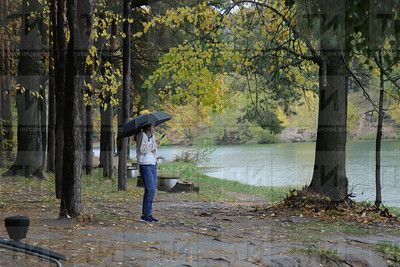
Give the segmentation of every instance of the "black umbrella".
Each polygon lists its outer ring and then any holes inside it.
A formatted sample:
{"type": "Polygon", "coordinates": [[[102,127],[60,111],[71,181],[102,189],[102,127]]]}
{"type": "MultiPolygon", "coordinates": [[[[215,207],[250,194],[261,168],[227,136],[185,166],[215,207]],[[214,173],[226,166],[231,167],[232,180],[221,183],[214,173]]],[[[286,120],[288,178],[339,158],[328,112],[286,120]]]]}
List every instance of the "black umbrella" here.
{"type": "Polygon", "coordinates": [[[153,124],[156,126],[169,120],[173,117],[166,113],[161,111],[159,111],[148,114],[141,115],[135,118],[121,127],[119,129],[117,139],[126,137],[131,136],[139,132],[141,128],[148,125],[153,124]]]}

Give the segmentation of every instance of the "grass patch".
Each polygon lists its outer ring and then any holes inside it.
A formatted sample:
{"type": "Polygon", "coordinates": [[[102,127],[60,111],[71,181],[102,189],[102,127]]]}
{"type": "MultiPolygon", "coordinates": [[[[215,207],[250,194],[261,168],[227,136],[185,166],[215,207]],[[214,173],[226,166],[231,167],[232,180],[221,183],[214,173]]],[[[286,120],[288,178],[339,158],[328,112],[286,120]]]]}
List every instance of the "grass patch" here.
{"type": "Polygon", "coordinates": [[[204,198],[210,200],[235,200],[231,193],[239,193],[264,197],[268,201],[274,203],[282,200],[291,189],[288,187],[264,187],[248,185],[235,181],[210,177],[201,173],[201,168],[192,163],[178,162],[169,162],[158,165],[158,170],[160,175],[174,176],[174,175],[185,181],[189,181],[193,182],[200,187],[200,195],[204,198]]]}
{"type": "Polygon", "coordinates": [[[83,197],[89,199],[104,200],[113,202],[117,202],[129,199],[132,200],[132,198],[137,199],[141,197],[143,193],[143,189],[136,187],[136,179],[127,179],[127,191],[118,191],[118,182],[116,178],[110,179],[102,177],[102,169],[95,168],[93,171],[92,175],[84,175],[82,178],[82,191],[83,197]]]}
{"type": "MultiPolygon", "coordinates": [[[[81,189],[83,200],[93,200],[97,201],[102,200],[109,202],[117,202],[125,200],[139,199],[143,195],[142,189],[136,187],[136,179],[127,179],[127,191],[118,191],[117,186],[118,184],[117,179],[107,179],[102,176],[102,170],[95,168],[92,175],[83,175],[81,182],[81,189]]],[[[19,176],[6,177],[2,178],[4,182],[2,190],[4,190],[0,196],[0,202],[16,201],[15,194],[29,194],[29,192],[38,192],[35,195],[35,202],[56,202],[57,200],[55,196],[55,175],[52,173],[44,173],[46,179],[42,180],[32,177],[28,178],[19,176]]],[[[0,169],[0,172],[4,172],[6,169],[0,169]]]]}
{"type": "Polygon", "coordinates": [[[391,213],[397,217],[398,218],[400,218],[400,208],[398,207],[387,207],[390,213],[391,213]]]}
{"type": "Polygon", "coordinates": [[[400,263],[400,246],[396,244],[388,243],[381,243],[377,244],[377,250],[383,253],[387,258],[395,263],[400,263]]]}
{"type": "Polygon", "coordinates": [[[318,257],[323,261],[333,261],[337,262],[339,261],[343,261],[342,257],[340,257],[337,251],[338,250],[327,249],[314,246],[309,246],[305,248],[295,248],[291,250],[291,252],[296,253],[304,254],[308,256],[317,257],[318,257]]]}
{"type": "Polygon", "coordinates": [[[312,241],[312,236],[317,236],[317,237],[323,233],[335,235],[335,234],[356,235],[366,235],[374,233],[374,231],[379,231],[372,228],[365,228],[354,222],[347,221],[343,220],[333,221],[322,221],[316,220],[314,221],[307,221],[303,223],[296,222],[298,223],[288,225],[288,229],[292,231],[292,237],[296,239],[305,240],[311,239],[312,241]]]}

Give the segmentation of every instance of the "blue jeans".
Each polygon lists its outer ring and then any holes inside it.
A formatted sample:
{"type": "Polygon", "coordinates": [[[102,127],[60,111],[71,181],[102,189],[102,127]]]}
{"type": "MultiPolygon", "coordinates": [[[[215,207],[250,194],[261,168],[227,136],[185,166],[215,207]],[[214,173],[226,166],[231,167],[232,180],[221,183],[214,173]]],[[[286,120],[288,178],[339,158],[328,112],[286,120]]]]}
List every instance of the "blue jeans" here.
{"type": "Polygon", "coordinates": [[[147,217],[152,215],[152,207],[153,201],[157,187],[157,172],[156,165],[139,165],[139,169],[142,179],[145,190],[143,198],[142,214],[147,217]]]}

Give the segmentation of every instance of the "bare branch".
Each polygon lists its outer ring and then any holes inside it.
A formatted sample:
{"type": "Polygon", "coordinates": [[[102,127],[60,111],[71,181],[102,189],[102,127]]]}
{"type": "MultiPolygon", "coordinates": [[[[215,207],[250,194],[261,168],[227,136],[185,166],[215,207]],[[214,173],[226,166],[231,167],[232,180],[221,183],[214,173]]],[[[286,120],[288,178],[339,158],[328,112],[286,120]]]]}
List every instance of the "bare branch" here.
{"type": "Polygon", "coordinates": [[[349,67],[347,64],[345,59],[343,53],[341,53],[341,57],[344,65],[345,65],[347,71],[350,75],[356,82],[359,85],[363,92],[363,94],[366,98],[373,106],[375,110],[375,111],[379,113],[378,108],[378,107],[372,100],[370,96],[367,91],[367,90],[362,83],[353,72],[349,67]]]}
{"type": "Polygon", "coordinates": [[[278,10],[265,2],[259,2],[251,0],[244,0],[242,1],[234,1],[232,2],[236,5],[247,4],[252,4],[256,6],[261,6],[266,8],[270,10],[282,18],[282,19],[292,31],[295,35],[299,37],[305,44],[313,56],[311,60],[315,60],[319,61],[320,56],[314,48],[309,40],[302,35],[299,30],[295,27],[287,17],[278,10]]]}

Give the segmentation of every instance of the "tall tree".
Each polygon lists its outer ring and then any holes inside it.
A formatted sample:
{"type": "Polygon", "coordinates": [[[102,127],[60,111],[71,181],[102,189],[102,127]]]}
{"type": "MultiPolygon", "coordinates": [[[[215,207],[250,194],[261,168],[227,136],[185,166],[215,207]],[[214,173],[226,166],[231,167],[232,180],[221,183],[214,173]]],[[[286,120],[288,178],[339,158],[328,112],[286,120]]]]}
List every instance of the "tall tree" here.
{"type": "MultiPolygon", "coordinates": [[[[130,18],[131,6],[131,1],[124,1],[123,8],[123,20],[124,18],[123,27],[124,38],[123,41],[123,83],[121,95],[119,114],[118,121],[119,127],[128,122],[129,116],[130,95],[131,77],[131,56],[130,45],[131,41],[130,32],[130,24],[128,20],[130,18]]],[[[126,190],[126,179],[127,169],[126,171],[127,162],[128,138],[123,138],[118,140],[118,190],[122,191],[126,190]]]]}
{"type": "Polygon", "coordinates": [[[55,70],[55,84],[56,90],[55,94],[56,102],[56,114],[55,145],[55,177],[56,197],[60,199],[61,197],[61,185],[62,177],[63,159],[64,137],[64,120],[65,92],[64,94],[65,86],[66,58],[66,47],[65,22],[65,0],[51,0],[55,2],[52,6],[56,8],[56,21],[53,21],[54,26],[53,31],[54,40],[53,45],[54,62],[55,70]]]}
{"type": "Polygon", "coordinates": [[[347,198],[348,190],[348,182],[345,165],[346,153],[347,106],[347,94],[348,96],[346,81],[347,70],[345,66],[344,56],[345,50],[345,27],[344,22],[345,6],[343,1],[319,1],[315,7],[313,15],[318,15],[321,23],[320,52],[321,62],[319,68],[319,106],[316,148],[313,177],[310,186],[313,191],[328,195],[335,201],[339,201],[347,198]]]}
{"type": "MultiPolygon", "coordinates": [[[[104,93],[104,97],[103,104],[100,110],[101,114],[101,136],[102,158],[103,176],[106,177],[112,178],[113,174],[113,162],[114,154],[113,135],[114,137],[113,128],[113,124],[114,110],[111,104],[112,93],[108,91],[104,93]]],[[[115,65],[116,63],[115,57],[116,45],[115,41],[117,32],[117,24],[113,21],[111,24],[111,28],[109,49],[105,49],[105,51],[103,51],[102,60],[108,64],[115,65]]],[[[107,71],[105,68],[103,71],[107,71]]]]}
{"type": "Polygon", "coordinates": [[[36,0],[23,1],[22,10],[21,48],[18,64],[18,75],[17,80],[20,86],[18,91],[16,100],[17,104],[18,122],[17,137],[17,155],[14,163],[7,172],[3,174],[4,176],[19,175],[27,177],[34,175],[40,178],[44,178],[42,171],[43,152],[42,143],[42,132],[40,96],[40,88],[45,81],[43,70],[43,52],[45,48],[43,41],[44,24],[41,15],[35,16],[31,15],[35,12],[41,14],[41,4],[36,0]]]}
{"type": "MultiPolygon", "coordinates": [[[[2,110],[1,101],[2,99],[2,93],[4,85],[4,76],[6,75],[3,75],[2,66],[0,66],[0,168],[4,166],[3,147],[3,129],[2,110]]],[[[1,46],[1,52],[2,52],[4,48],[3,44],[0,44],[1,46]]]]}
{"type": "MultiPolygon", "coordinates": [[[[398,65],[400,58],[400,44],[397,40],[386,53],[383,53],[384,46],[389,47],[389,42],[384,43],[378,52],[373,55],[374,61],[378,67],[379,73],[379,95],[378,106],[374,105],[375,110],[378,115],[378,119],[376,136],[375,153],[375,187],[376,191],[375,202],[375,207],[379,209],[382,202],[382,190],[381,167],[381,150],[383,131],[383,122],[385,117],[384,100],[386,92],[385,89],[385,84],[386,80],[391,82],[391,83],[396,89],[397,97],[389,94],[391,98],[395,98],[398,102],[398,97],[400,89],[400,85],[397,80],[392,78],[393,72],[393,68],[398,65]]],[[[397,38],[400,38],[400,33],[399,31],[397,38]]]]}
{"type": "MultiPolygon", "coordinates": [[[[93,134],[94,130],[93,123],[93,107],[91,103],[90,103],[86,105],[85,110],[86,114],[85,115],[85,161],[84,159],[85,165],[85,171],[87,175],[88,175],[92,174],[93,166],[93,134]]],[[[86,74],[86,79],[87,83],[90,83],[92,71],[92,65],[88,66],[87,65],[86,74]]],[[[90,90],[87,89],[87,93],[90,97],[90,90]]]]}
{"type": "MultiPolygon", "coordinates": [[[[2,30],[2,41],[3,47],[1,56],[2,60],[1,67],[0,66],[3,77],[2,91],[0,91],[1,97],[1,103],[0,101],[2,115],[3,131],[3,151],[5,156],[9,161],[13,160],[14,134],[13,128],[12,113],[12,100],[11,87],[12,83],[11,74],[13,67],[11,61],[11,50],[10,40],[6,39],[7,34],[2,30]]],[[[8,17],[9,9],[9,0],[1,0],[2,9],[1,14],[2,24],[5,28],[8,24],[6,18],[8,17]]]]}
{"type": "Polygon", "coordinates": [[[39,105],[41,113],[41,120],[42,148],[43,157],[42,158],[42,169],[46,169],[47,159],[47,142],[48,134],[47,135],[48,126],[47,128],[48,123],[47,118],[48,108],[47,103],[48,105],[47,97],[46,88],[47,87],[43,86],[40,89],[40,100],[39,105]]]}
{"type": "Polygon", "coordinates": [[[80,215],[82,209],[81,192],[81,182],[83,157],[82,136],[82,126],[83,94],[86,69],[86,59],[88,52],[92,22],[92,0],[66,0],[67,13],[67,20],[70,32],[70,38],[68,43],[65,82],[64,133],[64,147],[62,181],[62,188],[60,212],[60,216],[67,216],[75,217],[80,215]]]}
{"type": "MultiPolygon", "coordinates": [[[[7,73],[5,63],[5,51],[6,47],[4,38],[0,35],[0,88],[0,167],[4,167],[3,143],[3,129],[2,108],[2,100],[3,92],[5,85],[6,75],[7,73]]],[[[0,22],[4,24],[5,18],[5,13],[4,8],[0,13],[0,22]]],[[[3,4],[3,0],[0,4],[3,4]]]]}
{"type": "MultiPolygon", "coordinates": [[[[381,182],[381,152],[382,130],[384,113],[383,106],[385,90],[385,83],[384,74],[381,69],[379,76],[380,84],[378,108],[378,120],[376,137],[375,158],[376,162],[375,163],[375,183],[376,191],[375,205],[378,209],[382,203],[381,182]]],[[[380,65],[383,65],[381,52],[380,51],[379,56],[380,65]]]]}
{"type": "Polygon", "coordinates": [[[50,173],[55,171],[55,140],[56,116],[55,89],[56,91],[55,82],[55,66],[54,61],[55,53],[54,49],[55,47],[54,42],[56,42],[55,38],[56,34],[55,35],[56,30],[55,28],[57,24],[56,5],[56,0],[50,0],[50,7],[49,42],[49,61],[48,65],[49,69],[49,81],[48,104],[48,129],[47,152],[47,169],[50,173]]]}

